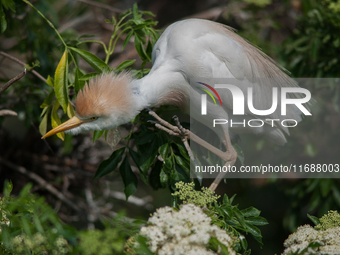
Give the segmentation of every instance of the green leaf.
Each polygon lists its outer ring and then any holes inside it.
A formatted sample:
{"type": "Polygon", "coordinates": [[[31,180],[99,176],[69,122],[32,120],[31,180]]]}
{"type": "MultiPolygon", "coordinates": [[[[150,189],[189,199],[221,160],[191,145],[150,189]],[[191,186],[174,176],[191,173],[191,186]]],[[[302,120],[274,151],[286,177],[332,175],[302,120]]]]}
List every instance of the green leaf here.
{"type": "Polygon", "coordinates": [[[162,168],[160,172],[159,179],[160,177],[160,181],[162,188],[166,188],[168,186],[168,182],[169,178],[167,173],[165,172],[163,168],[162,168]]]}
{"type": "Polygon", "coordinates": [[[190,158],[187,151],[184,146],[180,145],[182,144],[175,143],[178,148],[181,155],[186,159],[190,161],[190,158]]]}
{"type": "MultiPolygon", "coordinates": [[[[57,113],[58,109],[59,109],[60,105],[58,101],[57,100],[54,104],[52,111],[51,118],[51,124],[53,128],[54,128],[61,124],[61,121],[57,113]]],[[[64,141],[64,132],[59,132],[61,133],[57,133],[57,135],[60,139],[64,141]]]]}
{"type": "Polygon", "coordinates": [[[126,200],[128,200],[129,196],[136,192],[137,188],[138,181],[136,175],[133,173],[128,160],[128,157],[126,156],[123,161],[119,169],[121,175],[124,183],[125,189],[124,187],[124,192],[126,196],[126,200]]]}
{"type": "Polygon", "coordinates": [[[247,250],[248,244],[246,238],[242,235],[239,236],[239,237],[241,245],[244,250],[247,250]]]}
{"type": "Polygon", "coordinates": [[[85,84],[85,81],[84,80],[80,80],[84,75],[80,69],[78,68],[76,68],[75,74],[74,87],[76,96],[80,90],[82,90],[85,84]]]}
{"type": "Polygon", "coordinates": [[[132,65],[136,60],[135,59],[133,60],[127,60],[121,63],[116,69],[117,71],[121,71],[128,67],[132,65]]]}
{"type": "Polygon", "coordinates": [[[244,217],[239,209],[235,206],[233,208],[233,213],[240,225],[246,230],[246,223],[244,217]]]}
{"type": "Polygon", "coordinates": [[[15,12],[15,4],[13,0],[4,0],[0,1],[0,2],[4,7],[7,11],[9,9],[14,12],[15,12]]]}
{"type": "Polygon", "coordinates": [[[97,130],[93,132],[93,142],[95,142],[97,140],[104,134],[105,130],[97,130]]]}
{"type": "Polygon", "coordinates": [[[71,103],[69,101],[67,109],[67,114],[69,118],[73,118],[71,117],[75,116],[75,112],[73,107],[71,103]]]}
{"type": "Polygon", "coordinates": [[[320,223],[319,219],[317,217],[307,214],[307,216],[315,225],[319,225],[320,223]]]}
{"type": "Polygon", "coordinates": [[[54,87],[54,80],[53,79],[49,74],[48,77],[46,81],[47,85],[51,86],[49,87],[54,87]]]}
{"type": "Polygon", "coordinates": [[[188,171],[190,170],[190,166],[189,165],[181,156],[175,155],[174,154],[175,159],[177,163],[177,164],[183,168],[183,170],[188,170],[188,171]]]}
{"type": "Polygon", "coordinates": [[[4,11],[3,10],[1,3],[0,4],[0,18],[1,30],[0,28],[1,33],[5,32],[5,31],[7,28],[7,23],[4,11]]]}
{"type": "Polygon", "coordinates": [[[251,224],[260,226],[267,225],[268,223],[268,222],[265,218],[258,216],[256,217],[250,217],[245,220],[245,222],[251,224]]]}
{"type": "Polygon", "coordinates": [[[262,238],[261,231],[256,227],[251,224],[247,223],[246,224],[246,228],[247,232],[249,232],[260,245],[262,248],[263,243],[262,242],[262,238]]]}
{"type": "Polygon", "coordinates": [[[47,109],[46,113],[43,118],[41,122],[40,123],[39,127],[39,131],[41,135],[45,135],[47,131],[47,127],[48,113],[50,108],[51,110],[51,107],[47,107],[44,109],[47,109]]]}
{"type": "Polygon", "coordinates": [[[99,73],[89,73],[85,75],[84,75],[79,78],[79,81],[84,82],[94,78],[98,76],[99,75],[101,74],[99,73]]]}
{"type": "MultiPolygon", "coordinates": [[[[53,89],[50,93],[45,99],[43,103],[43,104],[40,105],[40,108],[45,108],[51,105],[52,101],[53,100],[55,95],[55,91],[53,89]]],[[[43,115],[42,113],[41,117],[43,115]]]]}
{"type": "Polygon", "coordinates": [[[133,30],[131,30],[127,35],[123,43],[123,50],[124,50],[126,46],[129,42],[133,34],[133,30]]]}
{"type": "Polygon", "coordinates": [[[115,170],[120,162],[121,162],[123,154],[124,154],[125,148],[120,148],[112,153],[110,157],[106,160],[102,161],[97,170],[93,179],[94,180],[95,180],[110,173],[115,170]]]}
{"type": "Polygon", "coordinates": [[[135,20],[139,19],[138,18],[138,7],[137,3],[134,3],[133,5],[132,12],[134,21],[135,20]]]}
{"type": "Polygon", "coordinates": [[[135,250],[138,253],[136,254],[150,255],[154,255],[154,253],[149,250],[148,245],[147,239],[145,237],[138,235],[136,239],[138,243],[139,244],[135,250]]]}
{"type": "Polygon", "coordinates": [[[169,145],[170,144],[166,143],[164,144],[159,148],[159,152],[163,160],[166,160],[164,159],[168,158],[169,149],[169,145]]]}
{"type": "Polygon", "coordinates": [[[241,213],[242,213],[244,217],[255,217],[260,215],[261,211],[254,207],[249,207],[247,208],[242,210],[241,213]]]}
{"type": "Polygon", "coordinates": [[[103,61],[96,56],[91,53],[87,51],[71,47],[68,48],[70,49],[78,54],[89,64],[97,71],[101,73],[106,71],[110,70],[109,66],[103,61]]]}
{"type": "Polygon", "coordinates": [[[68,99],[68,92],[67,75],[68,71],[67,58],[67,50],[65,50],[61,59],[57,67],[55,74],[55,79],[54,77],[55,82],[54,86],[56,97],[59,103],[62,107],[65,113],[67,111],[68,99]]]}
{"type": "Polygon", "coordinates": [[[142,172],[146,173],[149,169],[153,163],[155,158],[157,154],[157,151],[156,140],[153,140],[150,145],[145,152],[141,155],[140,160],[140,167],[142,171],[142,172]]]}
{"type": "Polygon", "coordinates": [[[228,248],[215,237],[211,237],[209,243],[212,247],[213,250],[215,251],[219,251],[218,254],[224,255],[228,255],[230,254],[228,248]]]}
{"type": "Polygon", "coordinates": [[[145,184],[148,184],[148,174],[147,172],[143,172],[139,165],[140,163],[140,157],[137,152],[136,153],[133,149],[129,148],[129,153],[136,165],[140,172],[140,176],[142,180],[145,184]]]}

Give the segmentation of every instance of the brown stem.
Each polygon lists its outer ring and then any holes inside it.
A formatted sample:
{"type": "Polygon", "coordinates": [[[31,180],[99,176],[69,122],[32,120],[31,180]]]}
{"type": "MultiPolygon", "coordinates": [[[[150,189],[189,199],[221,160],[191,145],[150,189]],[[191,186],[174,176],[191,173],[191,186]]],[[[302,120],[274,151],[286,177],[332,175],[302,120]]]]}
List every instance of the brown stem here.
{"type": "MultiPolygon", "coordinates": [[[[23,66],[24,66],[28,65],[18,59],[2,51],[0,51],[0,55],[1,55],[12,60],[13,61],[23,66]]],[[[46,83],[47,83],[46,79],[37,72],[36,71],[32,69],[33,70],[28,70],[30,71],[40,79],[46,83]]]]}
{"type": "Polygon", "coordinates": [[[78,0],[81,2],[94,6],[101,8],[106,9],[113,12],[118,13],[122,13],[125,11],[115,8],[114,8],[110,6],[103,4],[93,1],[89,0],[78,0]]]}
{"type": "Polygon", "coordinates": [[[79,212],[82,210],[63,194],[57,190],[54,186],[50,184],[41,177],[38,175],[34,173],[29,171],[25,168],[21,166],[16,165],[0,157],[0,162],[4,165],[22,174],[23,174],[37,182],[40,186],[48,191],[54,195],[59,199],[70,206],[70,207],[79,212]]]}
{"type": "Polygon", "coordinates": [[[24,71],[18,75],[13,78],[4,85],[2,86],[0,86],[0,94],[1,94],[7,90],[11,85],[20,79],[24,76],[26,75],[26,69],[24,69],[24,71]]]}

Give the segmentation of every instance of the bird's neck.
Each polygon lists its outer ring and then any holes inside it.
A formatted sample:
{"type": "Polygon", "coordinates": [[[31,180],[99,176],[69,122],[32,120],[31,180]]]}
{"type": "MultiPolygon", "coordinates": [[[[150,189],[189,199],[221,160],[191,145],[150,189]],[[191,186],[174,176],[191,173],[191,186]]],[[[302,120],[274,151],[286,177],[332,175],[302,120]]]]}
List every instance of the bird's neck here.
{"type": "Polygon", "coordinates": [[[138,99],[141,108],[148,107],[164,105],[173,105],[178,106],[184,110],[188,108],[188,102],[190,86],[184,78],[181,73],[168,70],[164,67],[156,70],[151,69],[150,73],[141,79],[137,80],[133,80],[132,84],[132,92],[138,99]]]}

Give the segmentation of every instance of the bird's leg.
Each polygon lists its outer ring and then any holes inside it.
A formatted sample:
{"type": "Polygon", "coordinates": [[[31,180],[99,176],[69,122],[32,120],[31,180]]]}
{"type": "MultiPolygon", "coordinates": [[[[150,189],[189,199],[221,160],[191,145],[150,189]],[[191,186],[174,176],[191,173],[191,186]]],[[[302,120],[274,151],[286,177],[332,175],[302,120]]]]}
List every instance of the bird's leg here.
{"type": "MultiPolygon", "coordinates": [[[[224,167],[225,165],[228,169],[235,164],[237,157],[237,153],[233,147],[231,143],[230,137],[227,131],[223,130],[225,138],[225,142],[224,140],[223,142],[226,148],[226,150],[225,154],[227,155],[228,159],[225,164],[224,167]]],[[[221,181],[224,177],[226,173],[222,172],[220,172],[212,183],[209,188],[210,190],[215,191],[215,190],[221,181]]]]}
{"type": "Polygon", "coordinates": [[[178,117],[175,115],[173,118],[178,128],[181,132],[183,134],[181,138],[182,141],[187,151],[192,162],[194,162],[195,166],[198,166],[197,162],[193,154],[188,142],[188,136],[185,134],[187,133],[186,131],[180,123],[178,117]]]}

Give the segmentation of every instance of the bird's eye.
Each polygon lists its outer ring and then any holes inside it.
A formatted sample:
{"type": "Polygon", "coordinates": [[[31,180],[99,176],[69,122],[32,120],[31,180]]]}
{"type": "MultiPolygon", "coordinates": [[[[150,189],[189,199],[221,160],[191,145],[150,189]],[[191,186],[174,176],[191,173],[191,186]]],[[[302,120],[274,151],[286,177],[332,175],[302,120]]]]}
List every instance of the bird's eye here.
{"type": "Polygon", "coordinates": [[[89,119],[93,120],[93,121],[98,119],[98,117],[92,117],[89,119]]]}

